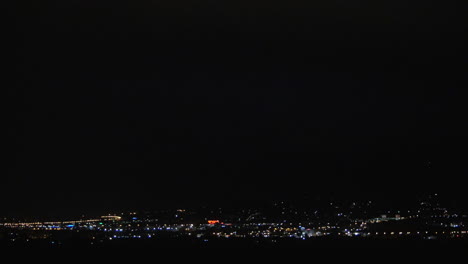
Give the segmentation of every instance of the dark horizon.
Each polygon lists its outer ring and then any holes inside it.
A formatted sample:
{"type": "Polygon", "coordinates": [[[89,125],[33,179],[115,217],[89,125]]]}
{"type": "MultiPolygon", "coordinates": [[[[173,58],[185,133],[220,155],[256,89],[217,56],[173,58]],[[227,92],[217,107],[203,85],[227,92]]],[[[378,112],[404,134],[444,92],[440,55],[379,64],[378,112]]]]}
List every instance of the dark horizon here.
{"type": "Polygon", "coordinates": [[[466,186],[461,183],[467,172],[465,152],[467,148],[464,98],[461,93],[467,82],[467,39],[465,17],[466,4],[420,4],[398,1],[375,3],[368,1],[319,1],[307,4],[294,1],[278,5],[256,1],[244,4],[178,1],[156,1],[128,4],[72,2],[47,4],[17,5],[13,10],[16,24],[15,71],[16,88],[7,90],[12,106],[8,113],[8,169],[2,183],[0,215],[66,214],[189,204],[202,205],[212,201],[242,203],[294,198],[306,195],[340,199],[368,198],[404,202],[406,198],[436,192],[454,200],[465,201],[466,186]]]}

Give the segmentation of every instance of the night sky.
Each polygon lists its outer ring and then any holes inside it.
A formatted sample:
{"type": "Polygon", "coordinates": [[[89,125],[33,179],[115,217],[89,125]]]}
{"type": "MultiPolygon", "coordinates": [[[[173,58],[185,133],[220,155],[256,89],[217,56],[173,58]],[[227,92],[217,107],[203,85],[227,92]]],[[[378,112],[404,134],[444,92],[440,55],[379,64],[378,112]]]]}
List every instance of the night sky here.
{"type": "Polygon", "coordinates": [[[225,1],[138,1],[121,5],[114,2],[69,0],[18,6],[11,10],[15,19],[15,86],[7,89],[11,106],[7,112],[7,175],[2,177],[0,215],[31,215],[102,212],[132,208],[155,208],[171,205],[196,205],[215,201],[230,203],[307,196],[400,199],[406,195],[435,191],[465,199],[467,168],[466,98],[460,93],[467,87],[468,37],[466,18],[467,4],[433,3],[411,4],[407,1],[283,1],[279,3],[264,1],[229,2],[225,1]]]}

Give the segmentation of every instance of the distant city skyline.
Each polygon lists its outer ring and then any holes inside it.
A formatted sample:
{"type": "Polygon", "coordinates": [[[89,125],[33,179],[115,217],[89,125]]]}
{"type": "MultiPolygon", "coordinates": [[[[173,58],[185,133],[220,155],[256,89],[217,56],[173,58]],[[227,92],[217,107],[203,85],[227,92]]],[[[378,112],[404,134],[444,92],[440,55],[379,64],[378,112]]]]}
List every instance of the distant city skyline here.
{"type": "Polygon", "coordinates": [[[116,246],[120,243],[129,246],[134,246],[143,241],[147,246],[162,243],[167,247],[170,241],[178,248],[188,242],[195,245],[209,243],[220,246],[226,243],[241,243],[237,245],[249,245],[253,240],[258,246],[285,245],[302,242],[304,246],[315,243],[322,247],[329,243],[335,247],[341,243],[374,242],[376,246],[385,241],[399,241],[420,247],[429,241],[440,241],[463,245],[468,240],[468,211],[454,207],[446,207],[440,199],[438,194],[432,194],[420,200],[408,201],[407,207],[376,207],[376,202],[368,201],[349,201],[323,202],[319,205],[299,204],[292,202],[272,202],[259,207],[241,208],[206,207],[179,209],[166,209],[151,211],[132,211],[115,214],[108,214],[92,218],[83,216],[79,219],[58,219],[54,221],[34,220],[27,221],[16,219],[0,219],[0,244],[12,246],[37,245],[53,247],[116,246]]]}

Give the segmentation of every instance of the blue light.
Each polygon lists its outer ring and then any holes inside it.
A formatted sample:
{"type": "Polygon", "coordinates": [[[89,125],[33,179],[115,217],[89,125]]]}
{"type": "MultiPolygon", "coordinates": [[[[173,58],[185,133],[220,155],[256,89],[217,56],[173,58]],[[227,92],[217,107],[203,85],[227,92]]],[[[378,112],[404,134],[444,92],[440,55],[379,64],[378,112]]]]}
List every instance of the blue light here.
{"type": "Polygon", "coordinates": [[[74,227],[74,225],[72,224],[69,225],[66,226],[70,228],[74,227]]]}

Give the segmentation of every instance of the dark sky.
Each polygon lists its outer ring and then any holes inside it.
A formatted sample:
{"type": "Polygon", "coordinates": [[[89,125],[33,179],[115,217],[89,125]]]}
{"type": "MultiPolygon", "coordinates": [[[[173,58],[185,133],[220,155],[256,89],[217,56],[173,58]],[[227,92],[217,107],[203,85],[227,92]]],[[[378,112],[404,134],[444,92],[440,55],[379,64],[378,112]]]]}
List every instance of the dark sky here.
{"type": "Polygon", "coordinates": [[[343,198],[383,196],[392,199],[402,194],[429,191],[439,191],[464,197],[462,179],[466,177],[466,101],[460,91],[467,86],[467,4],[433,3],[411,4],[407,1],[286,1],[276,4],[269,1],[224,2],[216,1],[135,1],[122,5],[113,2],[69,0],[18,6],[13,11],[16,25],[15,70],[16,86],[7,90],[12,106],[8,112],[8,175],[2,178],[0,214],[30,214],[99,211],[181,204],[203,203],[212,199],[221,201],[256,200],[311,194],[343,198]]]}

